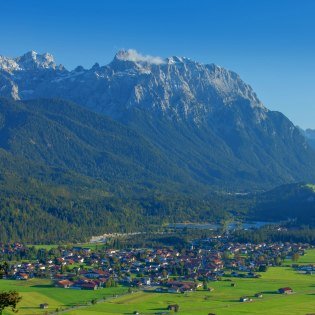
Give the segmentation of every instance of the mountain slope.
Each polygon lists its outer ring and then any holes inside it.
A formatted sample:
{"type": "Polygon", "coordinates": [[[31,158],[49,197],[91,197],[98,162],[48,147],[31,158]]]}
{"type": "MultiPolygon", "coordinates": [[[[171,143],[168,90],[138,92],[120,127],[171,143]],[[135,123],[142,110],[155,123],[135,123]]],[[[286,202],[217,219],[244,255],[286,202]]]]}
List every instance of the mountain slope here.
{"type": "Polygon", "coordinates": [[[143,137],[175,167],[196,181],[221,189],[241,190],[270,188],[280,184],[299,181],[313,181],[315,177],[315,154],[297,128],[283,114],[270,111],[262,104],[253,90],[235,73],[214,65],[204,65],[186,58],[174,57],[163,59],[156,57],[143,56],[132,50],[118,52],[111,63],[102,67],[96,64],[90,69],[79,67],[72,71],[56,65],[50,55],[39,55],[32,52],[16,59],[0,58],[0,94],[19,99],[31,99],[41,97],[56,97],[74,101],[92,110],[106,115],[130,127],[143,137]]]}
{"type": "Polygon", "coordinates": [[[58,100],[39,100],[23,102],[16,102],[5,99],[0,99],[0,147],[15,156],[51,167],[63,168],[93,178],[100,178],[109,182],[123,182],[129,185],[145,185],[145,183],[158,186],[162,180],[164,185],[168,181],[175,183],[181,183],[189,180],[169,162],[166,157],[143,138],[135,132],[103,116],[98,115],[69,102],[58,100]]]}
{"type": "Polygon", "coordinates": [[[315,150],[315,130],[310,129],[306,129],[305,131],[305,135],[308,140],[309,143],[314,150],[315,150]]]}

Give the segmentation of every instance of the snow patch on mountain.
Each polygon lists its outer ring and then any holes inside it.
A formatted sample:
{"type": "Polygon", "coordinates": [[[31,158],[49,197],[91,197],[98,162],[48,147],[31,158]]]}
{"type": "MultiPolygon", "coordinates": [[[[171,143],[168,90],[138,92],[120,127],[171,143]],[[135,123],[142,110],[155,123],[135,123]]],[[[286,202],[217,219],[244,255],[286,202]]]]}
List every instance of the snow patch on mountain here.
{"type": "Polygon", "coordinates": [[[30,51],[22,56],[15,59],[15,61],[19,64],[21,68],[25,70],[40,69],[55,69],[56,65],[54,61],[54,57],[50,54],[49,53],[39,54],[38,53],[34,51],[30,51]]]}
{"type": "Polygon", "coordinates": [[[21,69],[19,65],[15,60],[15,59],[10,58],[2,56],[0,56],[0,70],[3,70],[9,72],[19,70],[21,69]]]}

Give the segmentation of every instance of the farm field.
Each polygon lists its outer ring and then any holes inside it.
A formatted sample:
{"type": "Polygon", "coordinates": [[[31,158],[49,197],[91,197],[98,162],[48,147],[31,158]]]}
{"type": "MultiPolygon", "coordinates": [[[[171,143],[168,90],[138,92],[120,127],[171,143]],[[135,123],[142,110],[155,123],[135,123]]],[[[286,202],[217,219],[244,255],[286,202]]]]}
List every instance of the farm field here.
{"type": "MultiPolygon", "coordinates": [[[[89,307],[84,309],[67,312],[66,315],[97,315],[104,314],[108,315],[125,314],[132,314],[135,310],[142,314],[152,314],[165,312],[168,305],[177,303],[180,307],[179,314],[188,315],[194,314],[199,315],[213,313],[217,315],[244,314],[256,314],[281,315],[294,314],[299,315],[304,314],[315,313],[315,275],[307,275],[299,274],[290,267],[274,267],[269,269],[266,273],[261,273],[262,277],[258,279],[232,279],[236,286],[231,288],[231,282],[227,281],[214,282],[210,282],[209,286],[215,289],[213,292],[203,291],[199,291],[186,294],[175,294],[148,292],[139,292],[113,300],[89,307]],[[281,295],[276,293],[279,288],[291,286],[295,293],[290,295],[281,295]],[[251,302],[239,302],[240,296],[248,296],[254,300],[251,302]],[[254,293],[263,292],[263,299],[255,298],[254,293]]],[[[315,250],[310,250],[305,256],[301,257],[298,263],[302,264],[309,263],[315,263],[315,250]]]]}
{"type": "Polygon", "coordinates": [[[306,251],[308,252],[303,256],[300,257],[297,263],[298,264],[315,264],[315,249],[311,249],[313,250],[306,251]]]}
{"type": "MultiPolygon", "coordinates": [[[[140,291],[135,293],[122,295],[128,291],[125,287],[107,288],[96,291],[81,291],[51,287],[50,280],[34,279],[26,281],[0,280],[0,290],[18,290],[24,298],[19,305],[19,314],[24,315],[45,314],[45,312],[52,312],[58,309],[68,309],[72,306],[84,306],[77,309],[61,312],[67,315],[103,315],[132,314],[135,310],[142,314],[153,314],[165,312],[169,304],[178,304],[180,308],[179,314],[188,315],[194,314],[199,315],[213,313],[217,315],[242,314],[266,314],[270,315],[277,314],[294,314],[298,315],[303,314],[315,313],[315,275],[300,274],[286,265],[293,262],[286,261],[284,267],[272,267],[265,273],[261,273],[262,277],[257,279],[251,279],[231,278],[236,285],[232,287],[230,281],[209,282],[209,286],[215,289],[211,292],[202,290],[183,294],[158,293],[151,291],[140,291]],[[291,287],[295,292],[290,295],[281,295],[276,293],[280,287],[291,287]],[[106,297],[108,301],[102,301],[95,305],[85,305],[93,299],[102,299],[106,297]],[[240,296],[248,296],[254,300],[251,302],[239,302],[240,296]],[[43,310],[39,309],[39,303],[49,303],[49,310],[43,310]],[[262,298],[255,298],[254,294],[260,292],[264,293],[262,298]],[[118,298],[111,298],[117,294],[118,298]]],[[[315,263],[315,250],[311,250],[299,259],[298,264],[315,263]]],[[[6,315],[14,313],[5,310],[6,315]]]]}
{"type": "Polygon", "coordinates": [[[210,283],[215,290],[213,292],[201,291],[186,294],[163,294],[152,292],[139,292],[132,295],[126,296],[90,307],[83,310],[79,310],[65,313],[69,315],[81,315],[86,314],[91,315],[108,314],[106,315],[121,314],[131,314],[135,311],[139,311],[142,314],[152,314],[165,311],[169,304],[177,304],[181,307],[179,313],[187,315],[192,314],[203,314],[214,313],[219,315],[232,314],[301,314],[307,314],[315,311],[315,276],[297,274],[289,268],[270,268],[268,272],[260,279],[236,279],[236,287],[231,287],[231,282],[225,281],[210,283]],[[276,294],[277,288],[288,286],[293,288],[295,293],[291,295],[284,295],[276,294]],[[240,303],[239,298],[244,295],[253,298],[252,302],[240,303]],[[263,299],[258,299],[253,297],[256,292],[263,292],[263,299]]]}
{"type": "MultiPolygon", "coordinates": [[[[93,291],[82,291],[57,288],[53,287],[50,280],[42,279],[32,279],[27,281],[9,280],[0,280],[0,291],[16,290],[22,294],[22,300],[18,307],[19,311],[18,314],[23,315],[28,315],[43,314],[47,311],[51,312],[57,309],[65,309],[74,306],[74,307],[84,305],[94,299],[101,299],[111,297],[114,295],[118,295],[127,292],[126,288],[120,286],[115,288],[105,288],[101,290],[93,291]],[[39,309],[39,304],[48,303],[50,307],[46,310],[39,309]]],[[[4,314],[15,314],[12,312],[5,309],[4,314]]]]}

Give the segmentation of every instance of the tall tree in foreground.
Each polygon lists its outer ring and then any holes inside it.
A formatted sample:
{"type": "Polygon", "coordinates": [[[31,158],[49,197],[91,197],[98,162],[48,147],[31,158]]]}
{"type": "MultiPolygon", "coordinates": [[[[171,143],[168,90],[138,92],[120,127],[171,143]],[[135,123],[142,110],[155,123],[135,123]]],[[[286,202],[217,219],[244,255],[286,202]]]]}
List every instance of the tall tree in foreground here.
{"type": "Polygon", "coordinates": [[[7,292],[0,292],[0,315],[2,315],[4,309],[8,307],[11,307],[12,311],[16,313],[18,312],[17,308],[16,308],[18,303],[20,302],[22,298],[17,291],[9,291],[7,292]]]}

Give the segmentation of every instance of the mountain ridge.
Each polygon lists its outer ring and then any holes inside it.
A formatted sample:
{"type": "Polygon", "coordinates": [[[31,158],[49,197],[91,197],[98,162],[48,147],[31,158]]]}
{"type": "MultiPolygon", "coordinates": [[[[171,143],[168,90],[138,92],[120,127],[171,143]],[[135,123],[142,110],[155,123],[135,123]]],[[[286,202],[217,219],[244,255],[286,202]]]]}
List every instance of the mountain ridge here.
{"type": "MultiPolygon", "coordinates": [[[[119,79],[122,75],[127,77],[130,81],[135,75],[139,75],[140,82],[135,87],[127,97],[136,102],[140,103],[141,95],[141,90],[143,87],[142,79],[146,80],[150,79],[150,73],[153,77],[150,84],[154,84],[154,80],[159,79],[165,85],[164,90],[166,94],[173,90],[178,93],[182,93],[181,98],[184,96],[189,99],[193,97],[196,104],[200,101],[196,99],[196,95],[200,90],[193,91],[187,82],[187,78],[182,78],[190,74],[189,80],[194,80],[194,73],[189,73],[189,66],[194,71],[199,71],[203,78],[203,83],[207,85],[204,92],[205,101],[211,100],[211,89],[216,89],[218,93],[222,94],[223,102],[228,104],[230,99],[239,95],[247,98],[251,103],[251,105],[266,109],[259,100],[250,86],[243,82],[236,73],[212,64],[204,65],[184,57],[172,57],[164,59],[157,57],[143,56],[133,50],[124,50],[117,53],[112,61],[107,65],[100,67],[96,65],[89,69],[85,69],[80,66],[71,71],[66,70],[63,66],[56,67],[53,56],[47,53],[40,55],[33,51],[27,53],[21,57],[13,58],[0,57],[7,62],[0,62],[0,70],[7,73],[14,83],[16,72],[19,76],[30,70],[43,73],[52,72],[57,76],[54,79],[44,76],[37,78],[33,72],[34,78],[39,79],[34,86],[39,85],[38,91],[30,89],[22,90],[22,95],[16,95],[16,99],[38,98],[43,97],[41,89],[41,85],[43,81],[48,79],[55,89],[59,83],[65,84],[74,81],[84,83],[88,80],[106,80],[112,75],[114,79],[119,79]],[[14,65],[10,68],[6,66],[9,59],[12,63],[16,63],[21,60],[27,60],[26,64],[31,64],[35,66],[29,68],[19,64],[14,65]],[[184,75],[176,81],[181,70],[185,71],[184,75]],[[157,58],[160,62],[151,62],[157,58]],[[43,61],[38,63],[37,59],[43,61]],[[24,92],[28,90],[28,94],[24,92]]],[[[160,103],[156,102],[152,104],[154,109],[158,104],[160,108],[165,109],[170,106],[170,102],[160,100],[160,103]]],[[[186,116],[189,108],[185,107],[180,109],[186,116]]],[[[62,95],[44,95],[47,97],[62,97],[62,95]]],[[[210,111],[205,106],[203,106],[203,111],[210,111]]],[[[17,77],[16,79],[18,83],[23,78],[17,77]]],[[[81,105],[89,107],[89,102],[86,103],[81,105]]],[[[126,108],[132,106],[130,101],[126,108]]],[[[44,93],[52,93],[49,89],[44,93]]],[[[104,92],[107,93],[112,91],[110,90],[104,92]]],[[[97,111],[103,112],[99,108],[97,111]]]]}
{"type": "Polygon", "coordinates": [[[69,101],[44,99],[40,100],[18,101],[11,101],[0,97],[0,147],[16,156],[52,167],[68,169],[89,177],[106,179],[115,176],[115,181],[123,180],[127,177],[129,181],[140,179],[139,184],[154,178],[157,183],[161,175],[164,180],[181,176],[162,154],[142,137],[134,131],[109,118],[87,110],[69,101]]]}
{"type": "MultiPolygon", "coordinates": [[[[52,65],[48,68],[42,67],[10,71],[0,70],[0,96],[28,100],[40,98],[55,98],[69,100],[95,112],[108,116],[136,132],[168,158],[171,164],[188,174],[195,181],[207,185],[231,189],[267,189],[281,184],[300,181],[313,181],[315,177],[315,154],[299,131],[283,114],[268,110],[258,98],[252,88],[235,73],[213,64],[205,65],[183,57],[173,57],[162,59],[158,57],[144,56],[133,50],[125,50],[117,53],[112,62],[104,66],[94,65],[90,70],[79,66],[71,71],[52,65]]],[[[53,58],[46,54],[38,55],[32,52],[27,58],[43,61],[48,66],[53,58]]]]}

